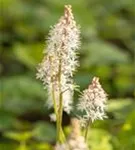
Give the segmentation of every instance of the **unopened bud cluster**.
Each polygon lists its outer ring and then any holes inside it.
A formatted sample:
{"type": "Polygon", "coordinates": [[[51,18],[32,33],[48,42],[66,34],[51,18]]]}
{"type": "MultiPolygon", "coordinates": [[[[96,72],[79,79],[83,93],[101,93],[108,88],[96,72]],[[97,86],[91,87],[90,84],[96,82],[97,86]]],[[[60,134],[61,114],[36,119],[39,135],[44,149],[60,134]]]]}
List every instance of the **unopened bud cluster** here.
{"type": "Polygon", "coordinates": [[[72,125],[72,130],[70,135],[68,139],[68,145],[70,149],[71,150],[88,150],[88,148],[84,138],[81,134],[80,125],[80,121],[79,120],[74,118],[74,120],[73,118],[71,123],[72,125]]]}
{"type": "Polygon", "coordinates": [[[58,144],[55,146],[55,150],[88,150],[88,147],[83,136],[81,135],[80,122],[78,119],[73,118],[71,121],[71,125],[72,129],[71,133],[68,138],[67,142],[64,144],[58,144]]]}

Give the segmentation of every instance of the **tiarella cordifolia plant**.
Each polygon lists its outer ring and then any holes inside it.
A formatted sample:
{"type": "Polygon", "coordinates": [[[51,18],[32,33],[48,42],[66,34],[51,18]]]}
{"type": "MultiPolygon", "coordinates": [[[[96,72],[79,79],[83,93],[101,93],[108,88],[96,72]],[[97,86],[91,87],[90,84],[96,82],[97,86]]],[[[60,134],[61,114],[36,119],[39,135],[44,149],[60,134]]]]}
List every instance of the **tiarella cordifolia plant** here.
{"type": "MultiPolygon", "coordinates": [[[[47,41],[47,47],[44,53],[44,57],[38,68],[37,78],[41,80],[48,91],[48,107],[54,107],[54,113],[50,115],[51,120],[56,120],[57,132],[57,143],[55,149],[58,150],[87,150],[86,144],[84,141],[84,137],[82,137],[80,132],[77,132],[81,129],[77,127],[78,122],[74,120],[73,127],[73,131],[68,141],[65,141],[65,137],[62,128],[62,122],[63,110],[70,114],[72,107],[72,99],[74,91],[75,85],[72,78],[75,71],[78,65],[77,55],[77,51],[80,45],[80,34],[79,27],[77,26],[73,16],[71,6],[69,5],[65,5],[65,10],[63,15],[55,26],[51,28],[47,41]],[[79,142],[81,145],[76,144],[79,142]]],[[[83,112],[83,116],[79,117],[81,122],[86,128],[85,139],[86,139],[90,122],[92,122],[97,119],[102,119],[106,117],[105,112],[106,101],[107,97],[106,94],[102,88],[97,77],[94,77],[91,84],[88,89],[84,90],[79,100],[79,104],[77,106],[78,110],[83,112]]]]}

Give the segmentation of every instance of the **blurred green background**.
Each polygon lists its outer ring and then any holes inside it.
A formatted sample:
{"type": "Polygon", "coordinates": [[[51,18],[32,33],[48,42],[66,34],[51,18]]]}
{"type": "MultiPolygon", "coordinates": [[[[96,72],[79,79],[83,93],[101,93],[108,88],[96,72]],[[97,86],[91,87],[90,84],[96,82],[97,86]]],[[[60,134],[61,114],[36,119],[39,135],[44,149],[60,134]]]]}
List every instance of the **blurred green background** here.
{"type": "MultiPolygon", "coordinates": [[[[51,0],[0,0],[1,9],[0,22],[0,40],[1,44],[0,49],[0,150],[51,150],[52,146],[55,142],[55,124],[50,122],[49,115],[52,111],[47,109],[45,106],[45,102],[47,98],[47,93],[43,88],[42,83],[35,78],[37,64],[40,62],[43,56],[42,51],[46,47],[45,40],[51,25],[54,25],[63,13],[63,8],[65,4],[72,4],[75,19],[81,27],[81,37],[82,45],[80,51],[80,67],[74,78],[77,84],[79,84],[81,90],[87,87],[93,76],[97,76],[101,78],[101,82],[105,90],[109,96],[108,108],[107,112],[109,117],[107,120],[95,122],[92,126],[89,135],[89,144],[92,150],[135,150],[135,101],[134,97],[135,93],[135,65],[134,57],[135,55],[135,0],[51,0]]],[[[64,113],[64,125],[63,123],[66,132],[69,128],[70,116],[64,113]]],[[[77,101],[77,95],[75,92],[75,101],[77,101]]],[[[75,116],[73,111],[71,116],[75,116]]]]}

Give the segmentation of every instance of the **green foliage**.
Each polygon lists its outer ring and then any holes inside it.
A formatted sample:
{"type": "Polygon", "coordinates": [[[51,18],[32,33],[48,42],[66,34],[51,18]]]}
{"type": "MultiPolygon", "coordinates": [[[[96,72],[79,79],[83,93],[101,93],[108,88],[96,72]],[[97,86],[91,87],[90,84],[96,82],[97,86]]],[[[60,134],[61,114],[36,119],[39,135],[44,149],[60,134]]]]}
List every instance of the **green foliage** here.
{"type": "Polygon", "coordinates": [[[31,78],[26,76],[14,76],[7,79],[8,78],[3,78],[2,80],[1,87],[1,91],[0,96],[2,97],[2,101],[1,104],[3,108],[4,109],[11,112],[18,114],[22,114],[26,113],[30,111],[42,111],[42,109],[44,109],[43,105],[45,98],[46,100],[46,95],[41,84],[34,79],[31,78]]]}
{"type": "Polygon", "coordinates": [[[10,131],[12,132],[6,132],[4,135],[9,138],[20,142],[22,141],[26,141],[30,139],[32,137],[32,133],[31,132],[17,133],[10,131]]]}
{"type": "Polygon", "coordinates": [[[99,129],[90,129],[89,135],[88,136],[89,146],[91,149],[92,150],[112,150],[113,148],[110,142],[111,136],[110,134],[103,130],[99,129]]]}
{"type": "Polygon", "coordinates": [[[34,65],[35,67],[41,59],[42,53],[44,47],[42,46],[40,45],[42,44],[36,43],[38,44],[34,44],[30,45],[32,44],[26,45],[20,44],[16,44],[14,48],[14,52],[13,50],[15,56],[17,59],[28,67],[30,67],[30,69],[33,69],[34,65]]]}
{"type": "Polygon", "coordinates": [[[110,100],[108,106],[108,110],[110,113],[113,112],[113,114],[116,119],[122,119],[120,120],[125,119],[126,119],[127,115],[129,115],[129,113],[131,113],[134,109],[135,102],[133,101],[131,100],[133,99],[123,99],[125,100],[121,99],[115,99],[117,100],[113,99],[115,100],[110,100]]]}
{"type": "Polygon", "coordinates": [[[56,137],[56,130],[53,125],[49,124],[50,123],[39,122],[37,124],[36,122],[34,129],[33,130],[33,134],[35,138],[36,139],[40,141],[52,142],[55,141],[56,137]]]}
{"type": "Polygon", "coordinates": [[[0,131],[5,131],[3,130],[9,129],[13,127],[16,122],[17,124],[17,120],[15,116],[10,113],[3,110],[0,110],[0,131]]]}
{"type": "Polygon", "coordinates": [[[39,143],[34,145],[33,146],[32,144],[31,149],[40,150],[53,150],[53,148],[50,144],[44,143],[39,143]]]}
{"type": "Polygon", "coordinates": [[[16,148],[16,145],[12,143],[7,144],[7,141],[6,143],[2,142],[4,143],[0,143],[0,149],[3,150],[12,150],[16,148]]]}
{"type": "Polygon", "coordinates": [[[135,149],[135,111],[132,111],[128,116],[125,122],[120,131],[119,136],[120,141],[121,145],[121,148],[124,149],[129,149],[127,148],[131,149],[135,149]]]}

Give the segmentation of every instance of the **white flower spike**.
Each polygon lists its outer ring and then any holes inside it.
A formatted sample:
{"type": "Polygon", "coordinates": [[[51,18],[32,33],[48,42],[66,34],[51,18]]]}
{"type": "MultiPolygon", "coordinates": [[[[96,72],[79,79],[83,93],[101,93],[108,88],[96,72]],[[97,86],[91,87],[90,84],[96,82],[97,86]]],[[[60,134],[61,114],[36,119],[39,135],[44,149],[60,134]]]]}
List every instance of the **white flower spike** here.
{"type": "Polygon", "coordinates": [[[69,5],[65,5],[65,7],[64,16],[62,16],[57,24],[52,27],[49,33],[48,39],[47,42],[47,49],[43,51],[45,55],[42,62],[41,63],[38,68],[37,78],[39,78],[43,83],[47,89],[48,91],[48,95],[49,99],[48,102],[48,106],[51,107],[53,106],[52,93],[52,86],[54,90],[55,89],[54,93],[56,101],[56,105],[59,106],[59,93],[64,93],[62,94],[63,100],[63,109],[69,113],[71,109],[73,92],[73,84],[72,77],[78,65],[77,56],[76,54],[78,49],[80,45],[80,34],[79,27],[77,26],[73,16],[71,6],[69,5]]]}

